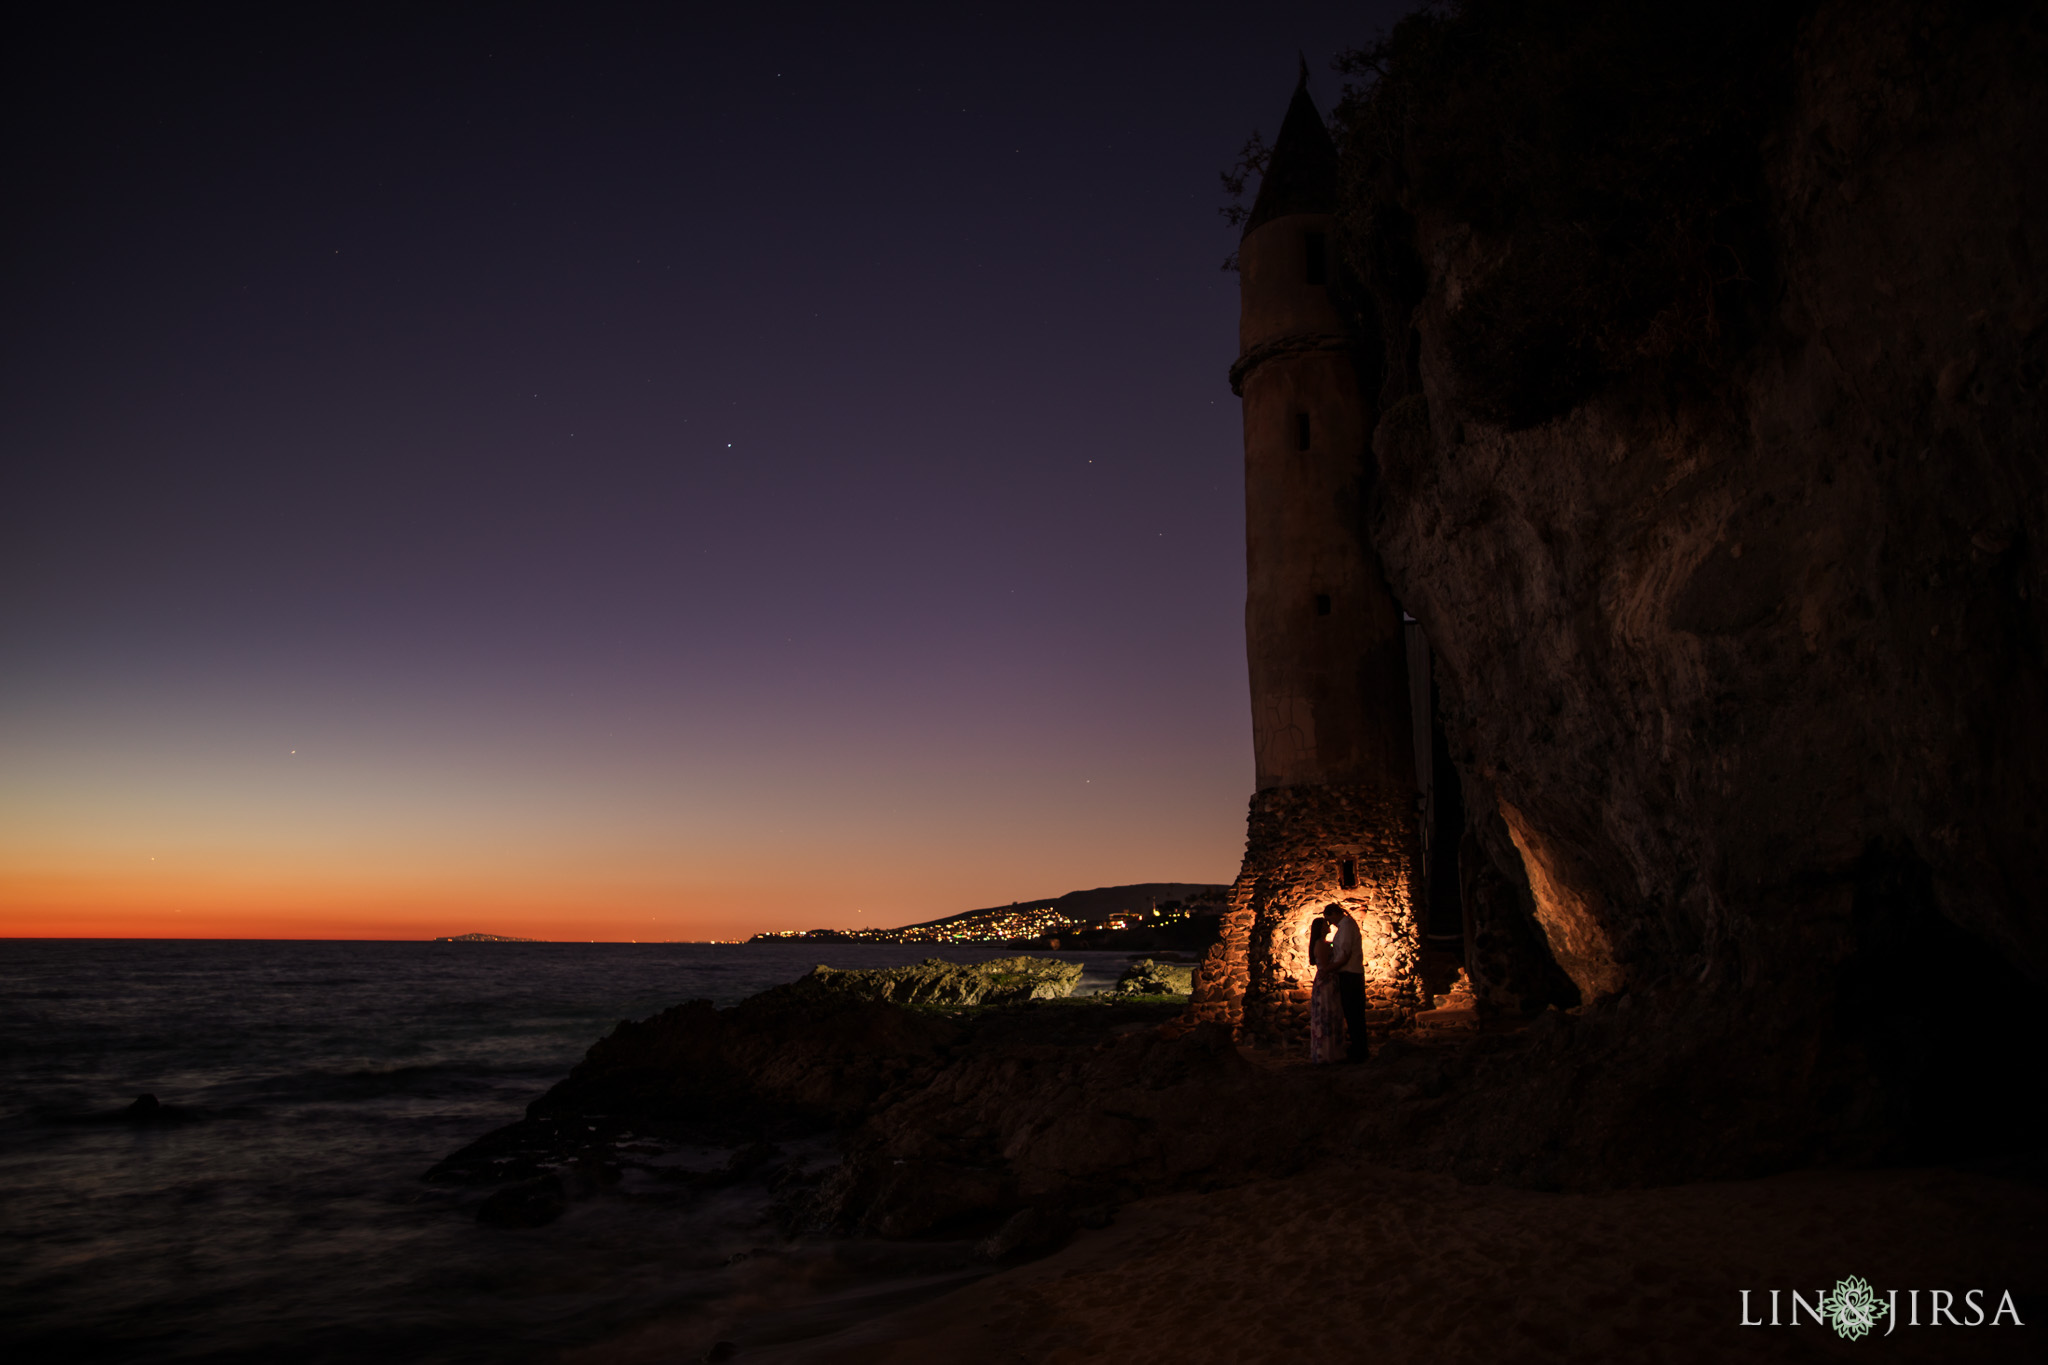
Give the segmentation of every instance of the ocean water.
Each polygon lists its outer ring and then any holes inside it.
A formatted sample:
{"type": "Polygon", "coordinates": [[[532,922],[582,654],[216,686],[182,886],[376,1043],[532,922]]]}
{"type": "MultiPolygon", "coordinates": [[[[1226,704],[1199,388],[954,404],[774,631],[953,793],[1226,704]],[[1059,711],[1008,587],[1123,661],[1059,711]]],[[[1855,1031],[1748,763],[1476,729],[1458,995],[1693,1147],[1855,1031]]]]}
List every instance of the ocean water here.
{"type": "MultiPolygon", "coordinates": [[[[714,1334],[747,1304],[756,1324],[779,1313],[812,1331],[961,1278],[959,1258],[838,1251],[780,1243],[760,1191],[580,1201],[548,1228],[512,1231],[479,1225],[473,1211],[481,1192],[427,1186],[419,1177],[436,1159],[514,1119],[615,1023],[702,996],[727,1005],[827,961],[840,968],[894,965],[936,955],[964,963],[1003,954],[926,946],[0,940],[0,1355],[10,1361],[517,1361],[583,1357],[594,1343],[714,1334]],[[192,1123],[141,1126],[98,1120],[146,1093],[200,1115],[192,1123]]],[[[1082,990],[1100,989],[1127,960],[1120,954],[1069,953],[1087,968],[1082,990]]]]}

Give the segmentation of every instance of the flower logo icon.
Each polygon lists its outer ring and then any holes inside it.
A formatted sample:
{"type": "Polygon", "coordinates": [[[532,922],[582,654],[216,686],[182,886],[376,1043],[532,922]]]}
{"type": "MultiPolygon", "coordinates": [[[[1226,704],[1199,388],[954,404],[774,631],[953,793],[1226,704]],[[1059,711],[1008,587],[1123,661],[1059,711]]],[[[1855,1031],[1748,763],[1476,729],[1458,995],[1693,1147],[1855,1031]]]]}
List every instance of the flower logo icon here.
{"type": "Polygon", "coordinates": [[[1860,1277],[1852,1276],[1839,1279],[1832,1292],[1822,1298],[1820,1309],[1840,1338],[1858,1340],[1871,1330],[1887,1311],[1886,1305],[1878,1301],[1877,1295],[1869,1283],[1860,1277]]]}

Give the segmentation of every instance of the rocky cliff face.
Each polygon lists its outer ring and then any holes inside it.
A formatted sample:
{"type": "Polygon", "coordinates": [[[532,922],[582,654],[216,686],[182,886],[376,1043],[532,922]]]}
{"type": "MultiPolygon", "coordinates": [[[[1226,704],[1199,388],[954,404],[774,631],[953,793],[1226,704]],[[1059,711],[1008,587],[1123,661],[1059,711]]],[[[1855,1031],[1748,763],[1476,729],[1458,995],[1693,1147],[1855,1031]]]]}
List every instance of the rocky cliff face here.
{"type": "Polygon", "coordinates": [[[2039,6],[1828,3],[1785,6],[1471,5],[1407,22],[1375,53],[1378,87],[1341,108],[1349,198],[1342,215],[1364,333],[1382,338],[1372,535],[1398,597],[1428,630],[1451,736],[1496,917],[1511,920],[1522,883],[1543,944],[1583,998],[1632,997],[1638,1033],[1666,1035],[1661,1053],[1630,1043],[1641,1086],[1751,1088],[1747,1109],[1811,1131],[1947,1141],[1996,1116],[2001,1043],[2040,1031],[2033,1007],[2048,969],[2048,702],[2044,386],[2048,373],[2042,166],[2048,163],[2048,43],[2039,6]]]}

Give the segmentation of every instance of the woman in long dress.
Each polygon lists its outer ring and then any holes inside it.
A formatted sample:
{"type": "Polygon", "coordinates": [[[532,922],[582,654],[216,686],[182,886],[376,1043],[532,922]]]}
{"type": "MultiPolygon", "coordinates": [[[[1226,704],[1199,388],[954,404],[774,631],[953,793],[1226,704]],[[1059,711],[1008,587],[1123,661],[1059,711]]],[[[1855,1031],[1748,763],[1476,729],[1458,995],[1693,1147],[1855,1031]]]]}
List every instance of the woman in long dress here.
{"type": "Polygon", "coordinates": [[[1311,924],[1309,931],[1309,959],[1316,969],[1310,1000],[1310,1063],[1333,1063],[1343,1059],[1345,1030],[1336,972],[1325,968],[1332,948],[1329,938],[1331,926],[1325,918],[1318,916],[1311,924]]]}

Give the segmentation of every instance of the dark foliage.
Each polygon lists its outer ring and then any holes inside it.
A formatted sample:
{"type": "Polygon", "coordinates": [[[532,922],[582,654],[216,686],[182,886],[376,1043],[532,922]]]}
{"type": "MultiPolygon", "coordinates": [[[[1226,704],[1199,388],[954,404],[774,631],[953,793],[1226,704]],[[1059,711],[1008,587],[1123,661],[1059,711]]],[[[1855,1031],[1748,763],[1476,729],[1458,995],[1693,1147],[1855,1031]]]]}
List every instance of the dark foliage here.
{"type": "Polygon", "coordinates": [[[1218,211],[1232,227],[1241,227],[1251,213],[1251,206],[1244,201],[1251,177],[1263,175],[1271,157],[1272,148],[1264,142],[1262,134],[1255,129],[1241,148],[1232,166],[1219,174],[1223,190],[1231,200],[1218,211]]]}
{"type": "MultiPolygon", "coordinates": [[[[1263,175],[1271,159],[1272,147],[1264,141],[1261,133],[1255,129],[1241,148],[1232,166],[1219,174],[1223,190],[1229,200],[1218,211],[1232,227],[1242,227],[1251,214],[1252,207],[1245,197],[1252,178],[1263,175]]],[[[1238,269],[1238,255],[1234,249],[1222,262],[1221,269],[1232,272],[1238,269]]]]}
{"type": "Polygon", "coordinates": [[[1409,320],[1424,289],[1417,228],[1470,228],[1483,262],[1448,318],[1447,341],[1462,400],[1473,413],[1514,428],[1543,421],[1625,374],[1711,373],[1729,364],[1751,338],[1770,274],[1760,217],[1760,144],[1782,101],[1794,28],[1805,6],[1764,0],[1643,4],[1627,0],[1466,0],[1420,10],[1338,64],[1353,81],[1334,114],[1345,180],[1340,222],[1348,261],[1366,285],[1389,359],[1406,358],[1385,376],[1382,403],[1418,390],[1409,320]]]}

